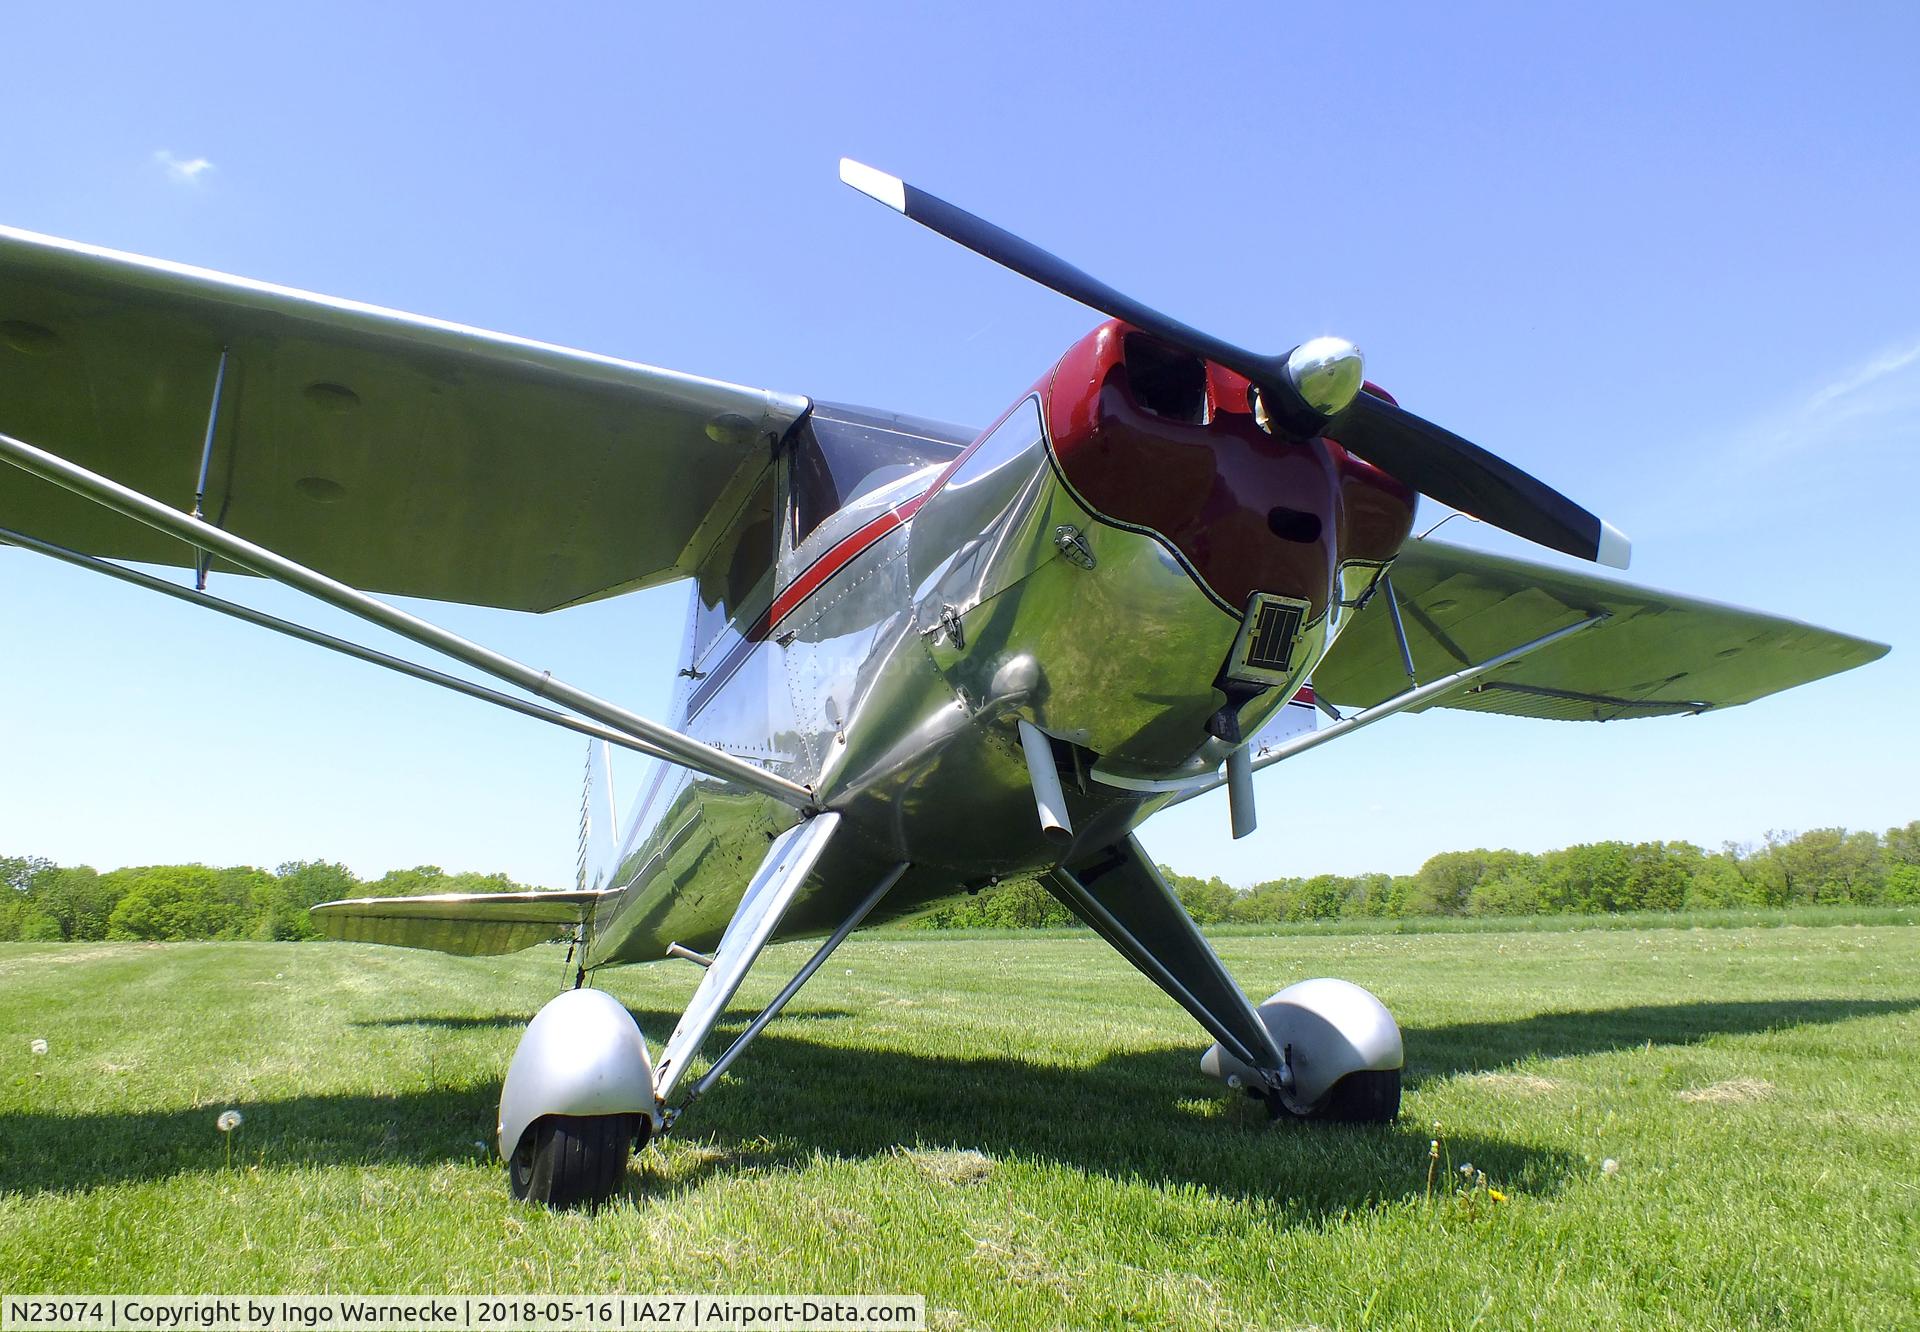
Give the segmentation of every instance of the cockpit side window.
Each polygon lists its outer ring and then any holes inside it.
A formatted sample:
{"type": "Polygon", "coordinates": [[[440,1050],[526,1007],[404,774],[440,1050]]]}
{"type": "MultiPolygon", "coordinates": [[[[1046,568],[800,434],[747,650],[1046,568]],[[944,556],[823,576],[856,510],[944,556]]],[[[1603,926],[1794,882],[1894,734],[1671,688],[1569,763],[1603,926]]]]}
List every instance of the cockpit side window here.
{"type": "Polygon", "coordinates": [[[881,423],[865,422],[834,416],[817,408],[799,428],[794,439],[791,481],[794,544],[801,542],[828,517],[869,492],[934,463],[949,461],[959,453],[963,445],[881,423]]]}
{"type": "Polygon", "coordinates": [[[775,469],[768,467],[718,542],[706,555],[696,576],[692,660],[698,663],[730,624],[757,613],[771,600],[777,542],[775,469]]]}

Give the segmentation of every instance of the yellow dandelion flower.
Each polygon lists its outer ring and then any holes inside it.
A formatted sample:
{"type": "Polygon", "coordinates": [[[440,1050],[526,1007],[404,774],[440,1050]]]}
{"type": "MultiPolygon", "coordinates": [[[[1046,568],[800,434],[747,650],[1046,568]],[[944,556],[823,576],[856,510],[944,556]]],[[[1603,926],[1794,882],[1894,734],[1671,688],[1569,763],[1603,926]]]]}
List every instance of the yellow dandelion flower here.
{"type": "Polygon", "coordinates": [[[1508,1196],[1499,1190],[1490,1187],[1487,1191],[1488,1195],[1493,1201],[1501,1203],[1508,1201],[1508,1196]]]}

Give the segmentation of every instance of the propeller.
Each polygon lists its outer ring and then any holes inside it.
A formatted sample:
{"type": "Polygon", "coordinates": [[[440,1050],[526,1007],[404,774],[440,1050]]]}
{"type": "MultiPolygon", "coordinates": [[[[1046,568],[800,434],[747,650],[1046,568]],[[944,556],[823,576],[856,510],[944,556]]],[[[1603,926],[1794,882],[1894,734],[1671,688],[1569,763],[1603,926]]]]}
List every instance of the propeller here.
{"type": "Polygon", "coordinates": [[[1271,427],[1303,437],[1326,435],[1433,499],[1534,542],[1577,557],[1625,569],[1631,545],[1620,531],[1516,466],[1365,388],[1360,350],[1340,338],[1316,338],[1281,356],[1263,355],[1225,342],[1150,308],[1014,234],[884,172],[843,157],[839,169],[842,181],[945,237],[1052,290],[1243,375],[1254,385],[1271,427]]]}

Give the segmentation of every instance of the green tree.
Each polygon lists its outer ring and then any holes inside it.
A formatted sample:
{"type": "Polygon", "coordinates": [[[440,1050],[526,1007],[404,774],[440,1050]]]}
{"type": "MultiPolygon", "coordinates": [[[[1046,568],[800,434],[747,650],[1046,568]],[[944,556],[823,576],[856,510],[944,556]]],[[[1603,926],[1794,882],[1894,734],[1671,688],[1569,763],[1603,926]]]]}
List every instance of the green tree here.
{"type": "Polygon", "coordinates": [[[1885,832],[1882,842],[1884,863],[1889,867],[1900,865],[1920,866],[1920,819],[1902,827],[1890,828],[1885,832]]]}
{"type": "Polygon", "coordinates": [[[313,939],[320,936],[307,914],[310,908],[322,902],[362,895],[362,885],[344,865],[322,861],[297,861],[284,863],[277,868],[273,882],[267,892],[262,934],[266,937],[279,940],[313,939]]]}
{"type": "Polygon", "coordinates": [[[58,941],[62,938],[59,923],[40,908],[26,893],[0,889],[0,942],[47,942],[58,941]]]}
{"type": "Polygon", "coordinates": [[[1883,887],[1883,900],[1888,903],[1900,905],[1911,905],[1920,904],[1920,864],[1903,863],[1895,865],[1887,871],[1883,887]]]}
{"type": "Polygon", "coordinates": [[[1539,858],[1510,850],[1475,849],[1471,851],[1441,853],[1429,859],[1415,875],[1404,900],[1404,915],[1458,915],[1466,913],[1473,890],[1483,881],[1502,876],[1538,874],[1539,858]]]}
{"type": "Polygon", "coordinates": [[[200,865],[140,867],[100,876],[125,889],[110,916],[107,937],[117,939],[175,940],[238,938],[249,936],[256,919],[253,891],[264,876],[257,870],[221,871],[200,865]]]}
{"type": "Polygon", "coordinates": [[[1629,873],[1626,902],[1619,910],[1678,911],[1685,905],[1689,888],[1707,858],[1702,848],[1686,842],[1648,842],[1634,845],[1628,849],[1629,873]]]}
{"type": "Polygon", "coordinates": [[[60,939],[62,935],[58,922],[44,910],[33,893],[37,882],[56,868],[52,862],[40,857],[0,856],[0,941],[47,941],[60,939]]]}
{"type": "Polygon", "coordinates": [[[1753,905],[1748,880],[1742,873],[1734,853],[1730,850],[1703,856],[1701,863],[1691,876],[1683,903],[1686,908],[1720,908],[1753,905]]]}
{"type": "Polygon", "coordinates": [[[1829,827],[1811,830],[1773,847],[1773,855],[1789,885],[1788,900],[1798,902],[1831,903],[1869,903],[1879,900],[1883,875],[1880,842],[1873,834],[1829,827]]]}
{"type": "Polygon", "coordinates": [[[1077,918],[1036,879],[1019,878],[1008,881],[981,895],[982,923],[996,928],[1033,928],[1077,924],[1077,918]]]}
{"type": "Polygon", "coordinates": [[[1078,919],[1036,879],[1023,877],[986,887],[928,913],[917,922],[921,927],[935,929],[987,928],[1035,928],[1079,925],[1078,919]]]}
{"type": "Polygon", "coordinates": [[[1791,877],[1776,852],[1787,838],[1770,831],[1760,846],[1728,844],[1726,850],[1742,877],[1745,887],[1745,901],[1750,905],[1764,907],[1781,907],[1788,903],[1794,886],[1791,877]]]}
{"type": "Polygon", "coordinates": [[[423,865],[407,869],[390,870],[379,879],[365,885],[369,896],[419,896],[454,891],[447,886],[449,877],[439,866],[423,865]]]}
{"type": "Polygon", "coordinates": [[[1297,879],[1278,879],[1257,884],[1239,895],[1231,906],[1229,916],[1232,921],[1254,924],[1270,924],[1293,919],[1297,906],[1301,881],[1297,879]]]}
{"type": "Polygon", "coordinates": [[[0,890],[10,890],[24,894],[30,892],[38,876],[47,871],[57,868],[52,861],[39,857],[0,856],[0,890]]]}
{"type": "Polygon", "coordinates": [[[1345,908],[1353,882],[1344,876],[1324,874],[1307,879],[1301,884],[1294,901],[1292,919],[1301,920],[1333,919],[1341,915],[1345,908]]]}
{"type": "Polygon", "coordinates": [[[1398,879],[1383,873],[1370,873],[1350,877],[1341,915],[1379,918],[1396,914],[1399,901],[1398,879]]]}
{"type": "Polygon", "coordinates": [[[1184,909],[1198,924],[1205,925],[1229,919],[1237,896],[1236,891],[1216,876],[1203,880],[1196,877],[1177,874],[1164,865],[1159,870],[1174,891],[1184,909]]]}
{"type": "Polygon", "coordinates": [[[65,940],[98,940],[106,938],[111,914],[121,895],[121,884],[110,876],[101,876],[88,866],[49,869],[39,876],[31,892],[39,908],[58,923],[59,937],[65,940]]]}
{"type": "Polygon", "coordinates": [[[1468,903],[1468,913],[1475,916],[1518,916],[1538,913],[1542,910],[1538,884],[1530,874],[1513,869],[1480,881],[1471,891],[1468,903]]]}
{"type": "Polygon", "coordinates": [[[1619,911],[1627,898],[1632,876],[1632,864],[1626,843],[1605,842],[1572,846],[1542,856],[1540,892],[1543,909],[1550,912],[1593,913],[1619,911]]]}

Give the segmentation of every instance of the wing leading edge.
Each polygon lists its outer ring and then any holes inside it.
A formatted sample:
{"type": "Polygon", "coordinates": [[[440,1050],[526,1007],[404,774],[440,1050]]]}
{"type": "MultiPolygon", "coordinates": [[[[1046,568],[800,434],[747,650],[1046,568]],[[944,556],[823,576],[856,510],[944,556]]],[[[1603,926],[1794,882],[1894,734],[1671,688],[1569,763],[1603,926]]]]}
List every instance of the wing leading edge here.
{"type": "MultiPolygon", "coordinates": [[[[1430,706],[1562,720],[1606,720],[1693,713],[1737,705],[1879,659],[1887,646],[1777,616],[1634,586],[1588,573],[1501,556],[1433,540],[1413,540],[1393,563],[1390,576],[1419,678],[1431,680],[1598,613],[1608,618],[1588,631],[1529,656],[1430,706]]],[[[1382,587],[1346,628],[1313,675],[1316,693],[1341,707],[1372,707],[1407,688],[1407,676],[1382,587]]]]}
{"type": "MultiPolygon", "coordinates": [[[[187,510],[194,497],[224,349],[226,360],[202,510],[211,521],[366,590],[536,612],[689,575],[771,459],[771,444],[807,411],[807,400],[0,227],[0,429],[187,510]]],[[[192,566],[190,548],[7,468],[0,468],[0,524],[98,556],[192,566]]]]}

